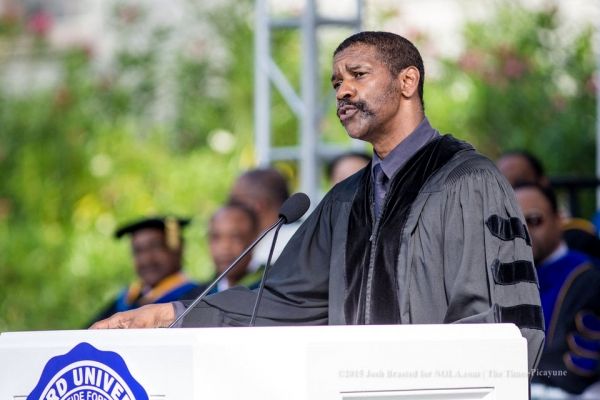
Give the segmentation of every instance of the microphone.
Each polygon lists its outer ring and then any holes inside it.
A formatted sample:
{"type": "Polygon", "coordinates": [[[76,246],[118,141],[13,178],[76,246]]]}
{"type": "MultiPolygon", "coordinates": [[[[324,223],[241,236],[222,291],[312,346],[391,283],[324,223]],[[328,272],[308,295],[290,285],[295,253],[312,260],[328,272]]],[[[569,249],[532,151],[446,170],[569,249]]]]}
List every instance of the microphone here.
{"type": "Polygon", "coordinates": [[[279,212],[279,217],[285,219],[285,224],[289,224],[295,222],[305,214],[308,209],[310,205],[310,201],[309,197],[305,194],[301,192],[297,192],[287,199],[282,205],[279,212]]]}
{"type": "MultiPolygon", "coordinates": [[[[298,220],[308,209],[310,205],[310,199],[306,194],[299,192],[291,196],[282,206],[279,213],[280,219],[284,219],[286,224],[292,223],[298,220]]],[[[264,289],[265,283],[275,246],[279,230],[283,224],[280,224],[276,229],[268,257],[260,284],[249,325],[249,327],[254,326],[257,313],[264,289]]]]}
{"type": "MultiPolygon", "coordinates": [[[[261,233],[258,238],[245,249],[217,278],[188,306],[185,311],[170,324],[167,328],[172,328],[180,321],[191,312],[194,307],[204,299],[207,295],[224,277],[228,275],[231,270],[236,267],[239,262],[273,229],[277,228],[271,249],[262,279],[259,294],[261,296],[267,269],[270,263],[271,258],[279,229],[282,225],[292,223],[298,220],[308,209],[310,205],[310,200],[306,194],[299,192],[289,197],[282,205],[279,211],[279,216],[278,220],[261,233]]],[[[256,309],[260,298],[257,298],[257,303],[254,304],[256,309]]]]}

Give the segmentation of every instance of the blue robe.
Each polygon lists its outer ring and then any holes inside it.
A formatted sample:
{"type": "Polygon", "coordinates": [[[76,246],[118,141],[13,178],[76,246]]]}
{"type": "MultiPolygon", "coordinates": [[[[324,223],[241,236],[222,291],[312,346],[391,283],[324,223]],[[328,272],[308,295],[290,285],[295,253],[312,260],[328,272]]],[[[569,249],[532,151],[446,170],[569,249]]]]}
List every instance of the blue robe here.
{"type": "Polygon", "coordinates": [[[563,256],[550,262],[541,264],[537,268],[542,306],[545,320],[546,334],[546,342],[540,363],[532,378],[534,382],[559,387],[568,392],[578,394],[583,392],[587,387],[600,379],[600,270],[587,255],[569,249],[563,256]]]}
{"type": "Polygon", "coordinates": [[[139,281],[133,283],[128,287],[122,290],[114,300],[95,318],[93,322],[107,318],[117,312],[127,311],[133,309],[149,304],[166,303],[181,300],[188,300],[193,299],[201,293],[206,286],[200,285],[188,279],[183,273],[179,272],[165,278],[149,291],[143,292],[142,285],[139,281]]]}

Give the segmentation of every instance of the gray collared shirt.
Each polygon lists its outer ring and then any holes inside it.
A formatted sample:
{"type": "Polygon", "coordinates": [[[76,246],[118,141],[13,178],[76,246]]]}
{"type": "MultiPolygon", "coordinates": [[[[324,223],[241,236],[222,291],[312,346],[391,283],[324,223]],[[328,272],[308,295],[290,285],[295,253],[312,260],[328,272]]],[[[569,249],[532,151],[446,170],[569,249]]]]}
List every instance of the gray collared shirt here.
{"type": "MultiPolygon", "coordinates": [[[[382,160],[374,151],[373,156],[371,169],[373,185],[377,185],[374,174],[374,170],[376,165],[380,164],[383,171],[387,179],[382,183],[382,187],[374,188],[374,192],[381,189],[385,194],[388,191],[391,180],[394,176],[406,163],[414,155],[424,146],[432,140],[440,136],[439,132],[432,128],[426,116],[411,134],[410,134],[401,142],[382,160]]],[[[377,219],[383,205],[381,200],[375,195],[375,208],[377,219]]]]}

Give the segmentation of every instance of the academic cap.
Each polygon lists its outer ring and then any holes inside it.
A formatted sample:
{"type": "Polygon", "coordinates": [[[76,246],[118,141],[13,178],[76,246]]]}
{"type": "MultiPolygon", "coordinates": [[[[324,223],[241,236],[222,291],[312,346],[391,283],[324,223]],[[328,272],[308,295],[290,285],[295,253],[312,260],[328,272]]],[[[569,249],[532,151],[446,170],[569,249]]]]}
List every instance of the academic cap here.
{"type": "Polygon", "coordinates": [[[115,238],[120,238],[125,235],[134,233],[138,230],[152,228],[163,230],[165,232],[167,244],[169,248],[174,249],[179,248],[180,242],[181,229],[185,227],[190,223],[190,219],[186,218],[178,218],[170,216],[154,216],[135,221],[119,228],[115,233],[115,238]]]}

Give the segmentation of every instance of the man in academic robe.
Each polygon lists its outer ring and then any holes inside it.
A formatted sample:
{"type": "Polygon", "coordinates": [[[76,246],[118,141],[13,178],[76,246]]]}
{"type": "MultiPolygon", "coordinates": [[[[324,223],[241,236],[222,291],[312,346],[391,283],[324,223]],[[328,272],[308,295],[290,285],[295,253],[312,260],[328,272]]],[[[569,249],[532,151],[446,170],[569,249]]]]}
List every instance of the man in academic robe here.
{"type": "Polygon", "coordinates": [[[93,321],[97,321],[109,317],[115,313],[134,309],[149,304],[170,302],[183,299],[192,299],[200,293],[202,288],[196,283],[191,281],[182,271],[183,240],[182,229],[190,223],[189,219],[179,219],[172,217],[155,216],[142,219],[128,224],[118,229],[115,233],[116,239],[128,235],[131,239],[131,248],[137,279],[126,288],[121,291],[117,296],[93,321]]]}
{"type": "MultiPolygon", "coordinates": [[[[337,115],[351,137],[372,143],[374,150],[373,159],[368,166],[335,186],[325,197],[294,235],[269,273],[263,298],[257,314],[256,325],[379,324],[495,323],[510,322],[517,324],[528,343],[530,369],[537,363],[543,341],[543,319],[529,236],[512,189],[491,161],[478,154],[471,146],[448,135],[443,136],[431,126],[424,113],[423,94],[424,69],[421,57],[414,45],[401,36],[385,32],[362,32],[345,39],[334,52],[332,82],[337,100],[337,115]]],[[[182,326],[242,326],[248,324],[256,293],[242,288],[235,288],[210,297],[193,309],[183,321],[182,326]]],[[[175,302],[172,306],[148,307],[136,313],[123,313],[97,324],[95,328],[155,327],[169,325],[186,306],[175,302]]]]}
{"type": "MultiPolygon", "coordinates": [[[[525,183],[534,183],[542,187],[551,187],[551,180],[546,176],[542,163],[539,159],[529,152],[524,150],[512,150],[503,153],[496,162],[497,167],[513,187],[525,183]]],[[[596,227],[589,221],[582,218],[572,216],[562,218],[562,233],[563,239],[569,249],[584,253],[593,258],[600,259],[600,240],[596,227]]],[[[567,210],[561,210],[561,213],[569,214],[567,210]]]]}
{"type": "Polygon", "coordinates": [[[533,375],[533,382],[559,388],[572,394],[580,394],[590,386],[600,380],[600,269],[588,255],[568,248],[563,239],[561,226],[562,222],[558,210],[556,198],[551,188],[532,183],[523,183],[515,186],[515,192],[528,226],[532,241],[534,260],[539,279],[540,291],[546,330],[546,342],[537,371],[533,375]]]}

